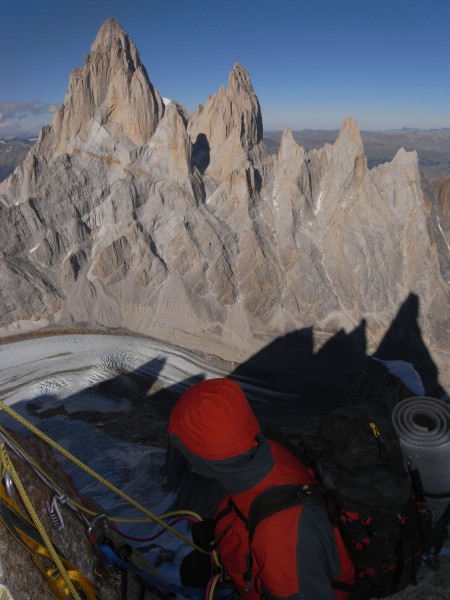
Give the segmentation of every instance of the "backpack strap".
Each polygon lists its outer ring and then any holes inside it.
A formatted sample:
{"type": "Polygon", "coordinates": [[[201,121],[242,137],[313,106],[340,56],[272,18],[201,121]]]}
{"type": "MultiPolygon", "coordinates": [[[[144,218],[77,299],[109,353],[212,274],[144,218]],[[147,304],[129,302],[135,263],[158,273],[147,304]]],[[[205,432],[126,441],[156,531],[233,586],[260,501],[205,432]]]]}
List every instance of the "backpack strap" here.
{"type": "Polygon", "coordinates": [[[247,522],[247,528],[249,532],[249,542],[251,543],[257,526],[262,520],[282,510],[312,501],[322,503],[320,496],[326,489],[322,484],[288,484],[270,487],[257,496],[253,501],[250,507],[247,522]]]}
{"type": "MultiPolygon", "coordinates": [[[[426,538],[422,540],[423,549],[425,553],[430,553],[438,555],[444,543],[448,537],[447,528],[450,522],[450,502],[446,509],[438,520],[431,529],[426,538]]],[[[408,468],[416,498],[419,505],[426,505],[426,498],[444,499],[450,497],[450,492],[432,494],[424,491],[420,473],[417,468],[412,469],[409,463],[408,468]]]]}
{"type": "Polygon", "coordinates": [[[251,545],[257,526],[262,520],[282,510],[312,501],[322,502],[318,497],[325,489],[322,484],[287,484],[283,485],[275,486],[270,487],[257,496],[251,504],[247,520],[238,510],[237,515],[245,522],[249,535],[249,552],[247,556],[247,570],[244,574],[244,581],[246,581],[245,591],[249,591],[252,581],[253,559],[252,554],[251,545]]]}
{"type": "Polygon", "coordinates": [[[357,586],[343,582],[332,580],[331,585],[334,590],[348,593],[347,600],[366,600],[367,596],[360,590],[355,587],[357,586]]]}

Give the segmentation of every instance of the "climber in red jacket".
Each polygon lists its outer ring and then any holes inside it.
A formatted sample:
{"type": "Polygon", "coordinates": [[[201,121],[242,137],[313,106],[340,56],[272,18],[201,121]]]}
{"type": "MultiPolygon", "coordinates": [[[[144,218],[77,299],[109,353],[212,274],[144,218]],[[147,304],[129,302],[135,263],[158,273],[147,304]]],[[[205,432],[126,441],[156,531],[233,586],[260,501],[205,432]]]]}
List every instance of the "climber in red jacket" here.
{"type": "Polygon", "coordinates": [[[324,507],[319,503],[309,502],[279,511],[261,521],[256,529],[252,543],[252,560],[248,559],[249,543],[245,520],[252,502],[261,492],[271,486],[286,484],[311,483],[311,477],[303,464],[282,446],[265,438],[240,386],[230,379],[213,379],[196,384],[181,396],[172,413],[169,425],[170,443],[182,453],[197,473],[214,479],[223,485],[227,493],[216,510],[215,536],[218,541],[219,557],[241,596],[248,600],[256,600],[263,596],[271,600],[285,599],[294,600],[345,600],[349,593],[333,589],[332,582],[339,582],[352,585],[354,581],[354,568],[338,530],[332,526],[324,507]],[[246,574],[251,563],[251,577],[246,574]]]}

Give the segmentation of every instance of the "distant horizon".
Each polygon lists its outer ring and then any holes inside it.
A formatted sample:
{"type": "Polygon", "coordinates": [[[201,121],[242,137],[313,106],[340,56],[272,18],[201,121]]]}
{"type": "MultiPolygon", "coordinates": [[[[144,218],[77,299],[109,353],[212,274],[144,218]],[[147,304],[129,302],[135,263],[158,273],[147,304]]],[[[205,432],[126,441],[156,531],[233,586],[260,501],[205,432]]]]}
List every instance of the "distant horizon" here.
{"type": "Polygon", "coordinates": [[[229,73],[237,61],[247,69],[260,104],[266,131],[278,131],[288,127],[296,131],[307,130],[338,130],[348,114],[356,121],[360,130],[377,132],[407,128],[425,130],[450,128],[450,61],[447,30],[450,19],[450,1],[434,0],[427,4],[417,0],[395,0],[391,2],[363,3],[358,0],[323,0],[320,4],[297,0],[258,0],[196,1],[173,0],[169,3],[150,3],[146,0],[100,0],[96,2],[58,3],[54,0],[22,0],[3,6],[0,27],[0,137],[16,134],[35,135],[63,102],[71,72],[82,64],[106,18],[115,17],[135,44],[152,83],[163,97],[171,98],[192,111],[227,83],[229,73]]]}
{"type": "MultiPolygon", "coordinates": [[[[428,129],[417,127],[400,127],[402,128],[380,129],[375,130],[365,129],[360,129],[360,133],[377,133],[381,134],[385,133],[420,132],[429,132],[450,131],[450,127],[440,127],[426,128],[428,129]]],[[[296,128],[288,127],[276,129],[268,128],[264,128],[263,136],[270,133],[282,133],[286,129],[290,129],[295,133],[309,132],[326,133],[334,133],[340,131],[340,127],[328,128],[309,128],[311,127],[296,128]]],[[[23,141],[28,141],[37,140],[40,132],[40,128],[37,133],[24,133],[23,136],[20,132],[6,136],[0,133],[0,141],[7,142],[16,139],[23,141]]],[[[44,125],[44,126],[52,124],[50,123],[44,125]]]]}
{"type": "MultiPolygon", "coordinates": [[[[409,126],[404,126],[399,128],[379,129],[360,129],[361,132],[370,133],[398,132],[409,131],[421,131],[425,132],[434,131],[441,131],[450,130],[450,126],[437,127],[425,128],[409,126]]],[[[264,133],[269,132],[273,133],[282,131],[287,128],[293,131],[298,132],[307,131],[316,132],[332,132],[339,131],[341,127],[323,128],[318,128],[304,127],[300,129],[296,128],[288,127],[283,128],[285,129],[264,128],[264,133]]]]}

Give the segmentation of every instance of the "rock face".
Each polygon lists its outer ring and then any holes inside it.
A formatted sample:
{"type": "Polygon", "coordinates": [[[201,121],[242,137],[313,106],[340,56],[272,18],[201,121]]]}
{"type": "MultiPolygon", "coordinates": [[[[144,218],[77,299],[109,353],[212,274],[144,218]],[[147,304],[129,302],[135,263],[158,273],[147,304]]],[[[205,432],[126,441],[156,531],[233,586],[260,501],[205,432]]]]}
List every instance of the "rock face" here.
{"type": "Polygon", "coordinates": [[[93,144],[94,148],[105,138],[140,145],[149,140],[155,131],[164,111],[164,105],[159,94],[150,83],[145,69],[134,44],[115,19],[109,19],[102,26],[91,49],[91,53],[86,55],[84,67],[76,69],[71,74],[69,86],[63,104],[55,116],[53,124],[55,143],[60,154],[72,153],[79,143],[86,145],[93,144]]]}
{"type": "Polygon", "coordinates": [[[429,212],[422,192],[416,153],[399,150],[393,161],[369,170],[357,124],[346,118],[336,143],[307,153],[293,140],[290,130],[284,132],[278,156],[270,158],[263,143],[261,110],[247,71],[235,64],[227,84],[192,114],[173,101],[166,106],[148,78],[134,44],[114,19],[104,23],[82,68],[73,71],[64,103],[23,164],[0,186],[0,217],[2,221],[0,323],[2,335],[47,324],[100,326],[124,328],[239,361],[277,337],[308,326],[325,337],[366,324],[368,349],[374,350],[409,294],[420,299],[419,326],[426,342],[441,353],[450,352],[449,317],[449,289],[440,269],[439,257],[428,230],[429,212]]]}
{"type": "Polygon", "coordinates": [[[438,191],[438,204],[440,215],[440,219],[442,226],[443,232],[446,239],[448,245],[450,245],[450,234],[449,236],[450,228],[450,175],[448,175],[439,182],[438,191]]]}
{"type": "Polygon", "coordinates": [[[254,152],[257,156],[262,152],[259,146],[259,154],[256,150],[262,141],[263,133],[262,117],[258,100],[253,90],[249,75],[241,65],[236,64],[230,74],[227,90],[222,86],[216,95],[210,97],[205,106],[200,106],[196,112],[190,117],[188,129],[191,138],[200,150],[203,148],[204,154],[200,156],[200,162],[197,166],[215,179],[224,179],[234,173],[249,172],[254,176],[254,152]]]}

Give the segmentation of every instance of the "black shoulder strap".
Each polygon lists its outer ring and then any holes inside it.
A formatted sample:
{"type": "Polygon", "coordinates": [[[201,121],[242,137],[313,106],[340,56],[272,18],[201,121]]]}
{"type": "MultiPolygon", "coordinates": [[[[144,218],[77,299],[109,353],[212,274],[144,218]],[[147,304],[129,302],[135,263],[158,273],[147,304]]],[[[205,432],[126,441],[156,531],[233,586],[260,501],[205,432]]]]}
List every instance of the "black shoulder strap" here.
{"type": "MultiPolygon", "coordinates": [[[[257,496],[253,501],[250,507],[247,521],[247,527],[249,534],[249,548],[250,548],[256,528],[262,520],[282,510],[302,504],[311,503],[327,504],[325,495],[326,487],[321,483],[314,483],[310,484],[287,484],[270,487],[257,496]]],[[[300,447],[296,446],[280,433],[269,429],[265,434],[268,439],[277,443],[288,450],[305,465],[309,465],[305,454],[300,447]]],[[[355,586],[333,580],[332,587],[338,590],[345,591],[350,594],[349,600],[359,600],[359,596],[354,596],[355,586]]],[[[249,569],[244,575],[244,579],[250,586],[252,575],[252,555],[250,549],[249,556],[249,569]]]]}
{"type": "Polygon", "coordinates": [[[253,538],[257,525],[264,519],[280,511],[309,501],[314,493],[314,499],[322,486],[319,484],[284,484],[286,485],[273,486],[268,488],[257,496],[251,504],[246,524],[249,535],[248,540],[249,544],[248,567],[243,580],[247,582],[245,588],[248,592],[252,581],[253,559],[251,548],[253,538]]]}
{"type": "MultiPolygon", "coordinates": [[[[265,490],[254,499],[250,507],[247,522],[247,528],[249,532],[249,542],[251,543],[257,526],[262,520],[282,510],[311,501],[323,503],[319,496],[325,491],[325,486],[319,483],[307,484],[300,484],[289,484],[273,486],[265,490]]],[[[301,448],[295,445],[281,433],[270,429],[265,432],[266,438],[277,443],[288,450],[301,462],[305,465],[307,465],[306,455],[302,452],[301,448]]]]}
{"type": "Polygon", "coordinates": [[[319,484],[286,484],[268,488],[256,497],[251,504],[249,511],[247,526],[249,533],[249,542],[251,543],[257,526],[262,520],[282,510],[301,504],[312,501],[321,502],[320,495],[325,489],[323,485],[319,484]]]}

